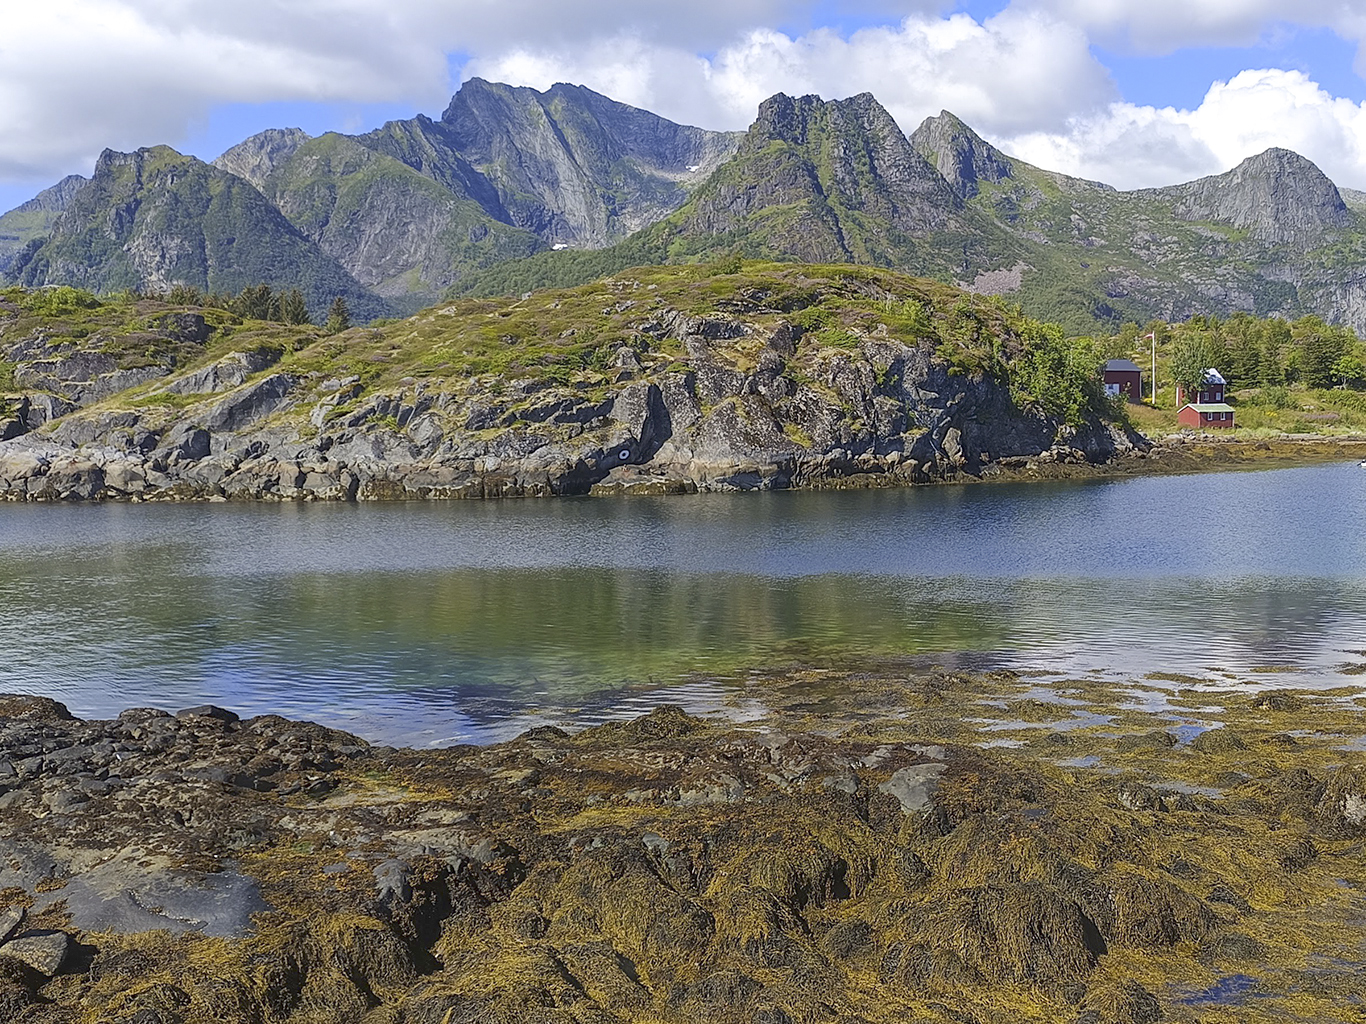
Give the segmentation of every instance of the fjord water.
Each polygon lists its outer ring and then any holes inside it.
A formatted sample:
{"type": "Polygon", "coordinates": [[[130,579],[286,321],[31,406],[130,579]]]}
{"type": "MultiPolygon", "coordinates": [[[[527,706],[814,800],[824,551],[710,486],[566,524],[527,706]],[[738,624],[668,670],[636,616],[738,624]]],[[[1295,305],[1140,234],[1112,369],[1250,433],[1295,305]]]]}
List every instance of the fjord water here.
{"type": "Polygon", "coordinates": [[[1366,642],[1366,473],[1353,464],[1104,482],[648,498],[380,504],[0,505],[0,691],[46,693],[87,718],[141,705],[174,709],[212,701],[246,714],[303,716],[385,742],[419,744],[498,739],[543,721],[586,722],[671,700],[702,706],[736,697],[748,669],[877,654],[908,656],[910,663],[1133,677],[1155,672],[1316,686],[1350,683],[1366,642]]]}

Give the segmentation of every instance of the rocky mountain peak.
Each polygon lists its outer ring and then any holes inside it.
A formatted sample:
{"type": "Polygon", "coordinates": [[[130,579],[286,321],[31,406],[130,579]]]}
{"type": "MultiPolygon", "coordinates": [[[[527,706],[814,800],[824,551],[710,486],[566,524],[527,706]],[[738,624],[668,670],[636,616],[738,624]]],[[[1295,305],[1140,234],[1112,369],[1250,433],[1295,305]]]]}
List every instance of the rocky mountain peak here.
{"type": "Polygon", "coordinates": [[[85,176],[72,174],[62,179],[54,185],[40,192],[33,198],[15,209],[15,213],[59,213],[65,210],[75,196],[89,181],[85,176]]]}
{"type": "Polygon", "coordinates": [[[980,182],[997,182],[1012,177],[1012,160],[984,140],[963,121],[948,111],[941,111],[940,115],[925,119],[910,138],[913,148],[933,164],[960,197],[966,199],[978,194],[980,182]]]}
{"type": "Polygon", "coordinates": [[[866,92],[843,100],[825,100],[814,94],[796,97],[778,93],[761,103],[756,119],[748,133],[751,140],[760,142],[781,141],[804,146],[814,132],[833,127],[847,127],[867,131],[885,137],[889,129],[899,135],[895,121],[870,92],[866,92]]]}
{"type": "Polygon", "coordinates": [[[1354,219],[1335,185],[1313,162],[1289,150],[1274,148],[1247,159],[1229,172],[1162,191],[1176,196],[1176,214],[1186,220],[1223,222],[1246,231],[1254,238],[1264,242],[1309,246],[1322,241],[1325,231],[1349,227],[1354,219]]]}
{"type": "Polygon", "coordinates": [[[212,162],[214,166],[245,179],[258,188],[262,187],[265,181],[276,168],[290,158],[311,136],[297,127],[280,129],[268,129],[250,137],[227,151],[212,162]]]}

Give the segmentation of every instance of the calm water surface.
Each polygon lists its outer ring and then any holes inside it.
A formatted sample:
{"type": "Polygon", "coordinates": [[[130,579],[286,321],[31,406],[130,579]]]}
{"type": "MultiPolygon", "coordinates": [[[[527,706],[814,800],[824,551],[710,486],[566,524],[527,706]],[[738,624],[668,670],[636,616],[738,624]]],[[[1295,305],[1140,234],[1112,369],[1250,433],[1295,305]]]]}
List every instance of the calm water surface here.
{"type": "Polygon", "coordinates": [[[543,720],[594,721],[675,698],[700,707],[726,701],[746,667],[869,652],[911,655],[929,665],[994,666],[1130,677],[1156,671],[1219,677],[1217,671],[1309,687],[1364,681],[1351,674],[1366,652],[1366,472],[1352,464],[1116,482],[646,499],[363,505],[0,505],[0,690],[47,693],[83,715],[109,715],[129,706],[181,707],[211,701],[245,712],[305,716],[385,741],[422,744],[499,738],[543,720]]]}

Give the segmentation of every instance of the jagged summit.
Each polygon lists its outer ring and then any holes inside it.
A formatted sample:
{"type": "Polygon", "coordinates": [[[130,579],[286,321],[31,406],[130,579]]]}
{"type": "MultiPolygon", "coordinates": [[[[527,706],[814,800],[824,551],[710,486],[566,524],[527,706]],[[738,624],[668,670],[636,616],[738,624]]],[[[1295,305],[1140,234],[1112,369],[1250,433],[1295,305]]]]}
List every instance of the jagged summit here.
{"type": "Polygon", "coordinates": [[[1229,172],[1159,191],[1175,196],[1177,214],[1186,220],[1223,222],[1245,231],[1260,241],[1281,244],[1308,245],[1322,242],[1325,232],[1349,227],[1355,222],[1336,186],[1313,162],[1292,151],[1275,147],[1245,160],[1229,172]]]}
{"type": "Polygon", "coordinates": [[[740,241],[751,252],[779,252],[815,262],[843,261],[893,266],[906,263],[915,236],[945,230],[962,207],[962,202],[930,164],[914,150],[889,113],[869,92],[838,101],[811,95],[795,97],[780,93],[765,100],[734,158],[710,179],[676,218],[683,234],[712,237],[718,246],[740,241]]]}
{"type": "Polygon", "coordinates": [[[214,166],[243,178],[258,188],[262,187],[265,181],[275,169],[289,159],[311,136],[299,128],[268,129],[250,137],[227,151],[212,162],[214,166]]]}
{"type": "Polygon", "coordinates": [[[1012,177],[1013,160],[986,142],[964,122],[945,109],[938,116],[925,119],[910,138],[913,148],[932,163],[959,196],[967,200],[979,193],[979,182],[998,182],[1012,177]]]}

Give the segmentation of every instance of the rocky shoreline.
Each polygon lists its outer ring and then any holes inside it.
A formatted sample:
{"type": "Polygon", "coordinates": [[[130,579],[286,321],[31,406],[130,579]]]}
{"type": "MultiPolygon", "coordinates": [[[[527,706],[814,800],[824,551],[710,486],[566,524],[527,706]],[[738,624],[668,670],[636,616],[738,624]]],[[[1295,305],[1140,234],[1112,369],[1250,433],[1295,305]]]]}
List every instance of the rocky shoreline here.
{"type": "Polygon", "coordinates": [[[1047,686],[1010,674],[919,673],[882,661],[839,669],[787,669],[758,680],[772,712],[757,724],[697,719],[673,708],[571,734],[546,726],[500,745],[416,751],[377,747],[343,733],[270,715],[245,721],[220,708],[127,711],[113,721],[80,721],[48,698],[0,696],[0,1019],[19,1022],[383,1022],[387,1024],[732,1021],[748,1024],[1067,1021],[1079,1024],[1356,1019],[1366,883],[1366,764],[1352,748],[1366,733],[1361,690],[1289,694],[1246,680],[1059,681],[1047,686]]]}
{"type": "MultiPolygon", "coordinates": [[[[1366,437],[1328,436],[1243,439],[1178,434],[1135,444],[1116,435],[1103,450],[1066,440],[1032,454],[1001,457],[993,461],[932,457],[924,462],[903,459],[900,452],[853,454],[841,449],[818,458],[793,457],[745,462],[623,465],[603,474],[552,474],[490,457],[454,463],[389,463],[306,456],[215,457],[208,453],[208,437],[192,431],[170,438],[173,443],[145,458],[98,449],[77,449],[40,441],[0,447],[0,502],[109,501],[344,501],[466,500],[577,495],[612,496],[691,494],[720,491],[853,489],[1178,474],[1356,460],[1366,457],[1366,437]]],[[[625,434],[618,440],[625,450],[639,442],[625,434]]]]}

